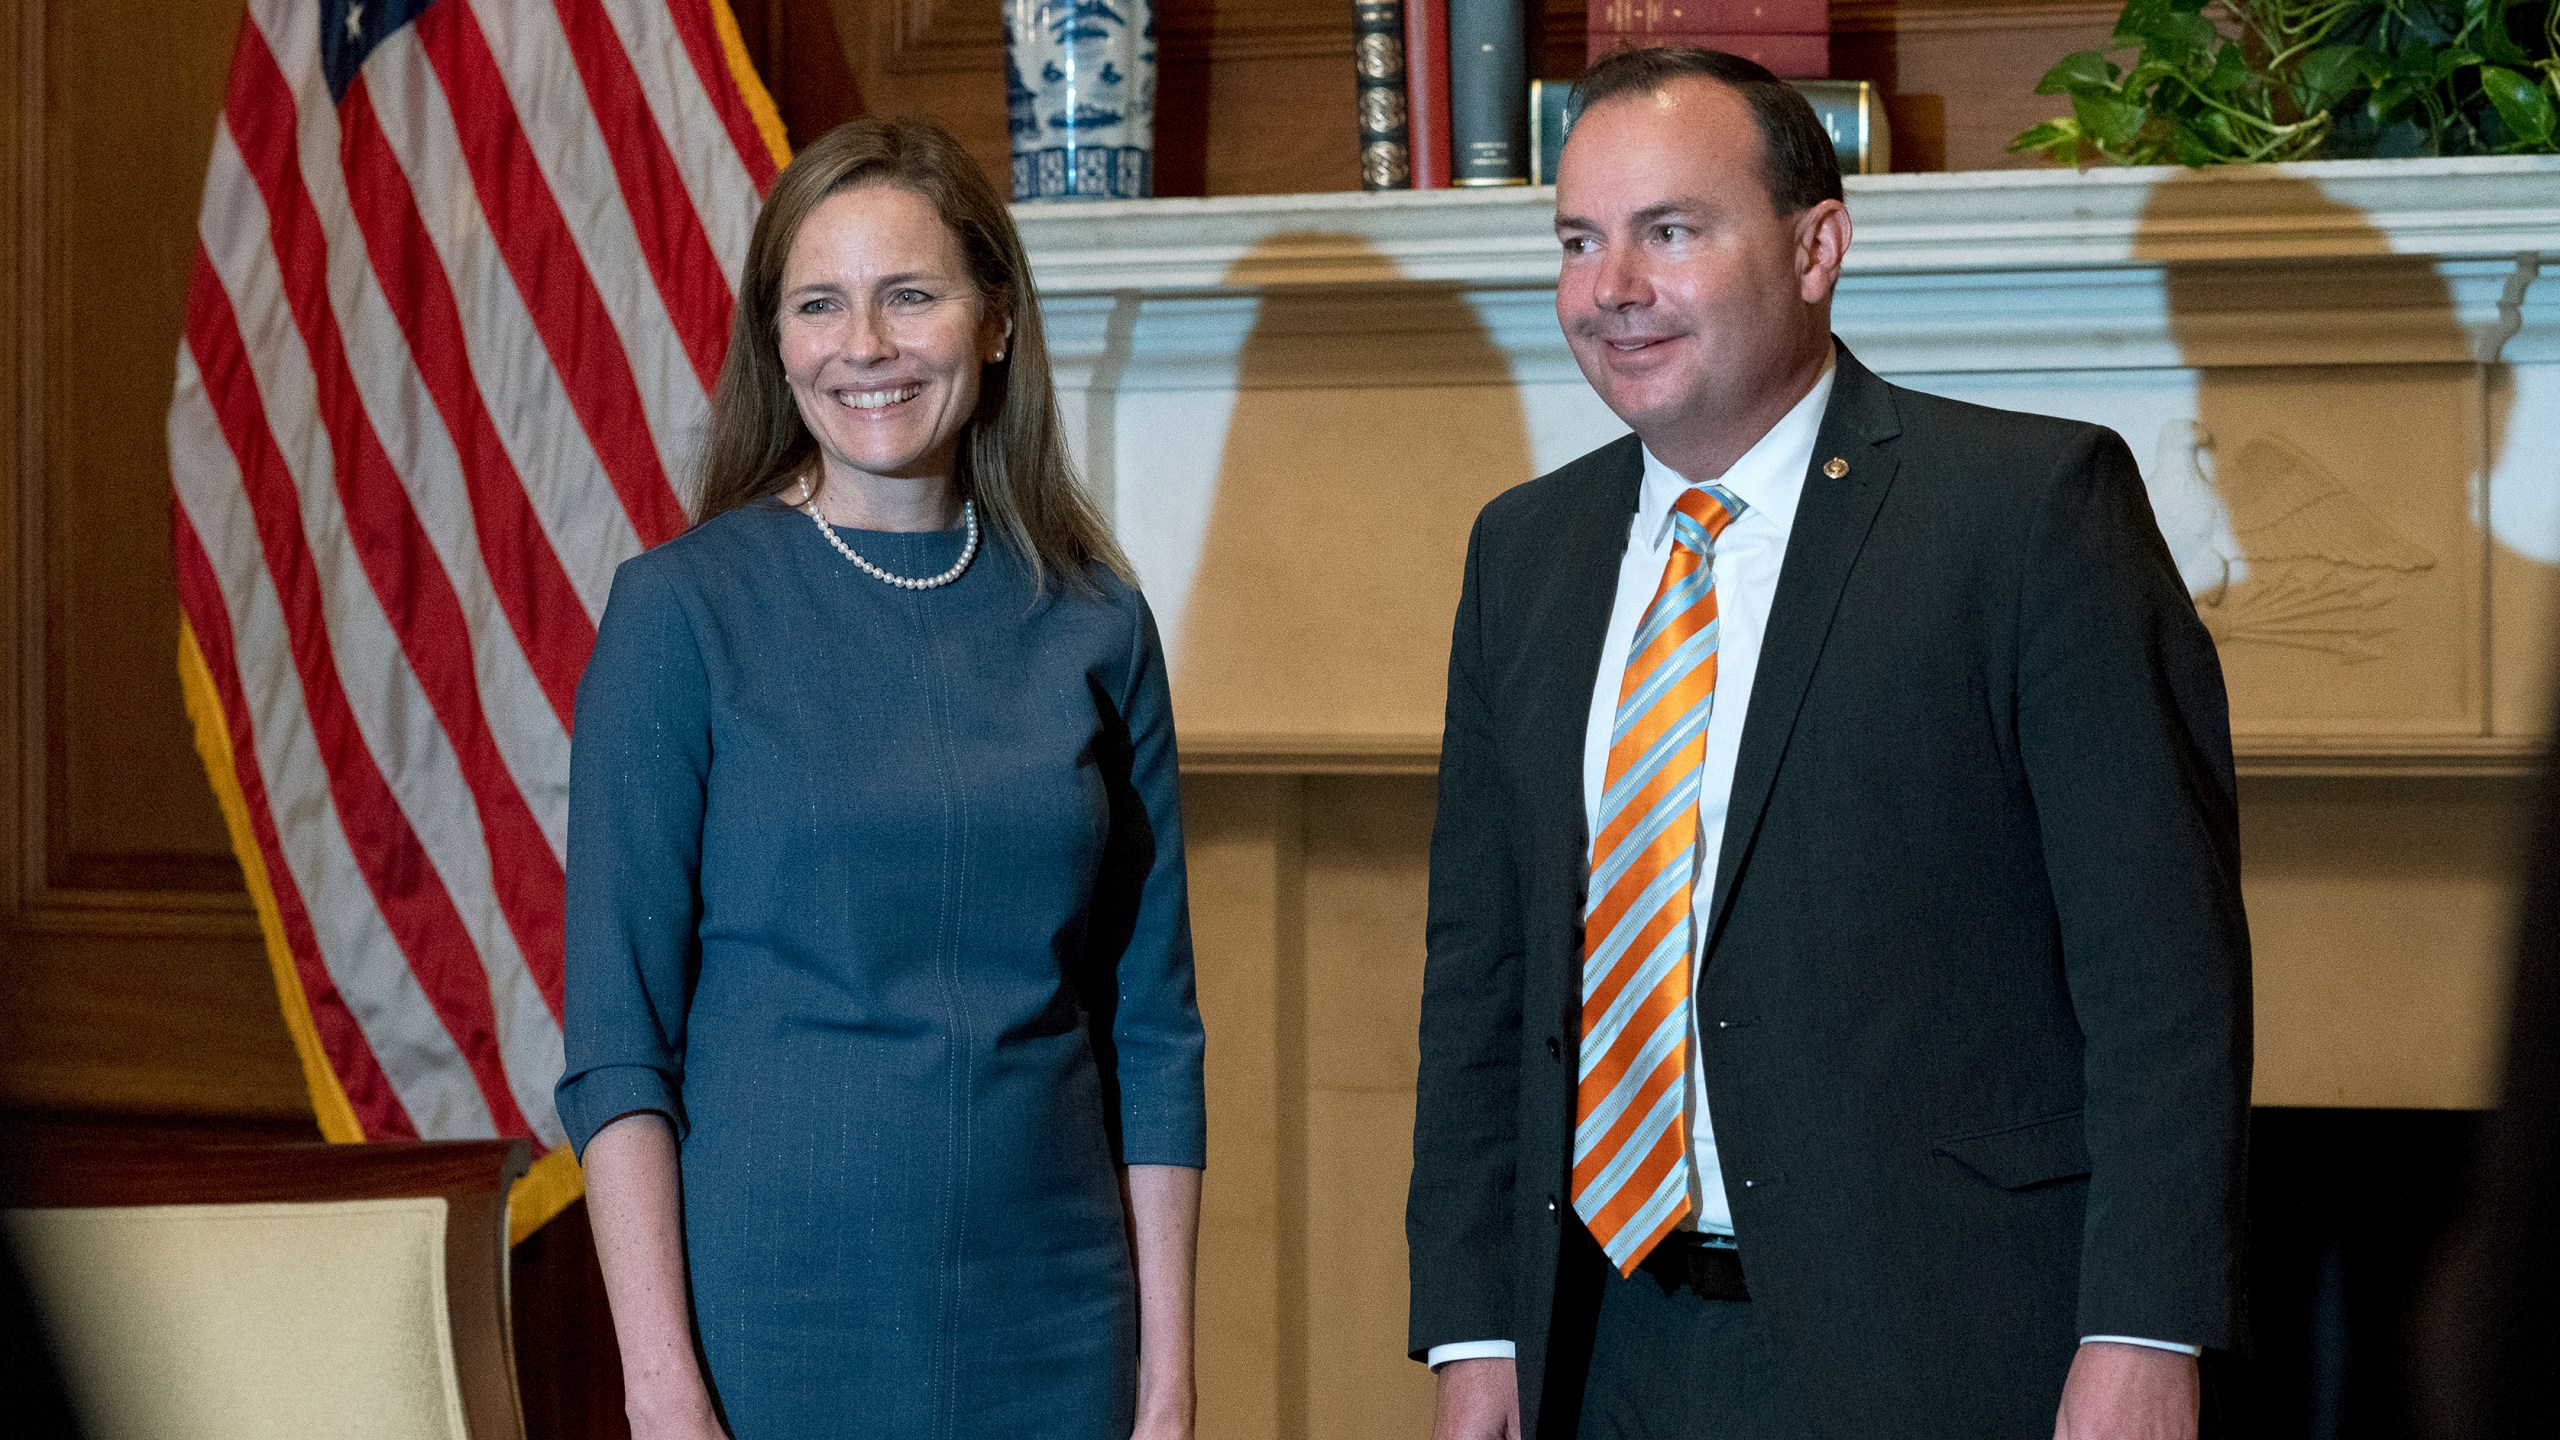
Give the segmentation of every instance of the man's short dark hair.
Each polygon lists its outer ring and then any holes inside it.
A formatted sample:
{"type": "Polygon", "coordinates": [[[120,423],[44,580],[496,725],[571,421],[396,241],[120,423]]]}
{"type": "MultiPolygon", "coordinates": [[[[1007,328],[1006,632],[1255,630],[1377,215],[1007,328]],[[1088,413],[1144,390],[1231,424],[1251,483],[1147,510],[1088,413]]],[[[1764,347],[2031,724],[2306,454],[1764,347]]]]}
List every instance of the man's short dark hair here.
{"type": "Polygon", "coordinates": [[[1572,100],[1576,116],[1607,100],[1650,93],[1677,79],[1700,77],[1737,90],[1754,116],[1761,136],[1766,187],[1780,215],[1794,215],[1824,201],[1844,198],[1836,149],[1803,95],[1758,63],[1726,52],[1686,46],[1617,48],[1592,65],[1575,85],[1572,100]]]}

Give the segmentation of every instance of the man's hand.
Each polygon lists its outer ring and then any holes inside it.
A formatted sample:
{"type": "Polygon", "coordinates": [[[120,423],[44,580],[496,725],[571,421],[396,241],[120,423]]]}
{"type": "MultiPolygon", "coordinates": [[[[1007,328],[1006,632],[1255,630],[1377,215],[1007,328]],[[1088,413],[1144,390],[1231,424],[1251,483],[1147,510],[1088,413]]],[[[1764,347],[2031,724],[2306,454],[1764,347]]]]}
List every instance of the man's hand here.
{"type": "Polygon", "coordinates": [[[1436,1389],[1433,1440],[1521,1440],[1516,1363],[1509,1357],[1452,1360],[1435,1371],[1436,1389]]]}
{"type": "Polygon", "coordinates": [[[2055,1440],[2196,1440],[2201,1389],[2196,1358],[2174,1351],[2103,1341],[2082,1343],[2069,1371],[2057,1414],[2055,1440]]]}

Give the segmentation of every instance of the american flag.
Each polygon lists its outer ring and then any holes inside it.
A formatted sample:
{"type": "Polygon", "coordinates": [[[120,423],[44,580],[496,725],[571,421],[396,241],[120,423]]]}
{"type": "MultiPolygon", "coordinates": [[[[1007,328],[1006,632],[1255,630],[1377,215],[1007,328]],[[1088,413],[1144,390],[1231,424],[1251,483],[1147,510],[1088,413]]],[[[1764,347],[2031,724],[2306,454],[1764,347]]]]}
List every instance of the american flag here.
{"type": "Polygon", "coordinates": [[[182,677],[201,752],[232,829],[322,1129],[332,1139],[527,1137],[547,1153],[516,1197],[520,1235],[579,1193],[550,1096],[560,1071],[566,794],[573,696],[617,564],[683,528],[689,481],[759,200],[785,156],[779,122],[747,62],[725,0],[253,0],[241,26],[208,172],[169,429],[182,677]]]}

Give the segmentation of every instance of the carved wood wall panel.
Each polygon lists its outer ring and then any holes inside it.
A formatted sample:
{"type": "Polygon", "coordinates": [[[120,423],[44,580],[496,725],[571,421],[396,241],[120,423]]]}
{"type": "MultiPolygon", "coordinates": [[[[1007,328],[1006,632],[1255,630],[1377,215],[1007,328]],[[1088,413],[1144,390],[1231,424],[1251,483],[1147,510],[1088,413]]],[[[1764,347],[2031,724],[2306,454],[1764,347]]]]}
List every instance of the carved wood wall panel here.
{"type": "Polygon", "coordinates": [[[176,607],[170,570],[164,429],[202,176],[241,7],[236,0],[131,8],[8,0],[0,9],[8,49],[4,193],[11,199],[8,424],[0,562],[11,645],[0,661],[0,792],[10,827],[0,908],[0,1107],[288,1119],[309,1113],[228,841],[195,757],[175,678],[176,607]]]}

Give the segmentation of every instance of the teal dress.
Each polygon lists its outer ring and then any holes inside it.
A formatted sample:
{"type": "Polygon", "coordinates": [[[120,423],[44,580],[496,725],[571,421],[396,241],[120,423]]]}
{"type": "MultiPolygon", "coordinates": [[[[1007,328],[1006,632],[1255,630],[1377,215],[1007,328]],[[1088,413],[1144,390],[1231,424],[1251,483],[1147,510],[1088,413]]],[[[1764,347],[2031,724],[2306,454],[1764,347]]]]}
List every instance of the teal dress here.
{"type": "MultiPolygon", "coordinates": [[[[1022,559],[992,537],[956,583],[916,592],[881,584],[835,553],[805,515],[770,501],[731,511],[621,567],[577,699],[569,832],[566,1063],[556,1102],[574,1144],[635,1110],[667,1115],[680,1137],[688,1273],[700,1351],[723,1415],[739,1440],[859,1436],[1125,1440],[1133,1420],[1136,1346],[1133,1269],[1115,1166],[1204,1164],[1203,1037],[1194,994],[1173,732],[1160,643],[1143,598],[1107,574],[1095,594],[1034,584],[1022,559]]],[[[894,574],[932,576],[958,558],[961,535],[841,531],[853,547],[894,574]]]]}

